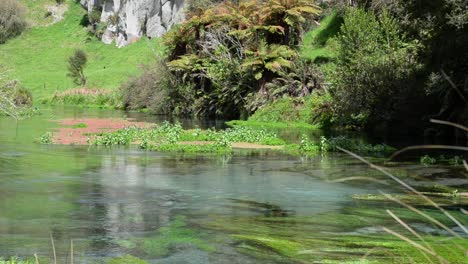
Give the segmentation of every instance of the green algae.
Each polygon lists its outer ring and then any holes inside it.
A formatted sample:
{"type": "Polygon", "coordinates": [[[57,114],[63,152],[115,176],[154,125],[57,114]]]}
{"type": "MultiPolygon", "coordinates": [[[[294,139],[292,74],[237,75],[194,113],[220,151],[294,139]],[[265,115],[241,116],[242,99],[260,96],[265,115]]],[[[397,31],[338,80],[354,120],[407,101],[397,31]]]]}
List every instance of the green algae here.
{"type": "Polygon", "coordinates": [[[199,233],[193,230],[187,226],[186,219],[182,216],[178,216],[166,226],[159,228],[154,236],[142,239],[141,241],[137,242],[138,247],[142,249],[148,256],[157,257],[168,255],[172,248],[179,246],[192,246],[202,250],[210,252],[215,250],[216,248],[206,242],[201,238],[199,233]]]}
{"type": "Polygon", "coordinates": [[[299,252],[304,249],[301,244],[290,240],[271,237],[267,237],[248,235],[232,235],[233,238],[239,240],[243,241],[258,247],[259,246],[267,249],[284,256],[291,257],[297,256],[299,252]]]}

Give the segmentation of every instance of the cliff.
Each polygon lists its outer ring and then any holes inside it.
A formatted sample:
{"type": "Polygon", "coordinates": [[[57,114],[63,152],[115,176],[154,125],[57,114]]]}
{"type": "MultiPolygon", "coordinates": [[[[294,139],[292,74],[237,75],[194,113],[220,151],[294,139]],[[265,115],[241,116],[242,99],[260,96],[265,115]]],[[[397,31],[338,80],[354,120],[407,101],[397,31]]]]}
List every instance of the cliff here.
{"type": "Polygon", "coordinates": [[[101,38],[103,42],[109,44],[115,41],[117,46],[121,47],[134,42],[146,35],[151,38],[160,36],[167,32],[173,25],[184,20],[184,16],[185,0],[81,0],[80,2],[83,7],[87,9],[89,16],[94,12],[101,12],[100,22],[105,28],[101,38]]]}

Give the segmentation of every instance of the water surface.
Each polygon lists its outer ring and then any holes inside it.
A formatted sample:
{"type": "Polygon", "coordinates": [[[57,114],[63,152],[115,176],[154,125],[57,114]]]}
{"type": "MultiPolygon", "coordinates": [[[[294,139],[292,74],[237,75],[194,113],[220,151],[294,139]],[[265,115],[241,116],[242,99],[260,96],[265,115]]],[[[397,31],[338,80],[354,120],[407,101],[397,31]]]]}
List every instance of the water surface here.
{"type": "MultiPolygon", "coordinates": [[[[143,151],[136,148],[103,148],[80,146],[61,146],[41,145],[33,142],[38,136],[58,125],[48,120],[63,118],[132,116],[132,114],[115,111],[74,109],[70,111],[51,109],[42,114],[16,123],[10,119],[0,117],[0,256],[31,256],[36,253],[41,256],[51,256],[50,234],[54,238],[60,258],[66,258],[69,253],[69,240],[74,239],[77,263],[93,263],[98,258],[118,256],[129,253],[159,263],[271,263],[272,260],[259,259],[235,249],[239,245],[221,230],[208,228],[218,221],[234,224],[238,221],[266,217],[296,219],[312,218],[327,213],[338,213],[357,204],[350,199],[353,194],[376,193],[376,185],[371,183],[350,184],[346,183],[332,183],[327,180],[350,176],[371,176],[376,174],[362,164],[343,154],[330,154],[326,156],[318,156],[308,161],[271,152],[262,152],[229,156],[180,155],[143,151]],[[205,250],[187,245],[173,246],[164,254],[153,256],[135,247],[132,241],[157,236],[156,230],[167,225],[182,216],[188,227],[199,235],[215,250],[205,250]]],[[[185,127],[199,127],[222,126],[218,123],[185,121],[185,127]]],[[[141,114],[133,114],[137,120],[158,122],[162,120],[141,114]]],[[[274,224],[264,224],[270,235],[277,235],[274,224]]]]}

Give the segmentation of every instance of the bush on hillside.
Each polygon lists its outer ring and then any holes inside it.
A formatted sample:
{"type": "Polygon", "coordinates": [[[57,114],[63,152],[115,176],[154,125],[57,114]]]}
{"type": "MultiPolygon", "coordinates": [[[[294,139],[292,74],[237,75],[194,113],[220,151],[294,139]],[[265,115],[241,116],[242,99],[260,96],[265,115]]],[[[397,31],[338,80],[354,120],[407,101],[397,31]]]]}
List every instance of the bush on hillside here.
{"type": "Polygon", "coordinates": [[[18,35],[26,28],[27,24],[25,18],[25,11],[23,7],[19,3],[17,0],[1,0],[0,3],[0,44],[5,43],[9,39],[18,35]]]}
{"type": "Polygon", "coordinates": [[[86,84],[86,78],[84,74],[84,69],[87,63],[87,56],[85,52],[81,50],[76,50],[73,55],[69,57],[68,62],[68,69],[69,73],[66,75],[71,78],[72,78],[75,84],[80,85],[82,86],[86,84]]]}

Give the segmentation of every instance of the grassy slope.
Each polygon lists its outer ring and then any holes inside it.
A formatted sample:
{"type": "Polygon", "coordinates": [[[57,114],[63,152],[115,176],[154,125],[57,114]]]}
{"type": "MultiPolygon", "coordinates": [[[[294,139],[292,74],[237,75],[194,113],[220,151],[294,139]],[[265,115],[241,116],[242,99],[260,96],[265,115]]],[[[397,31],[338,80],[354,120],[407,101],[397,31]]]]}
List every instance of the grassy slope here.
{"type": "Polygon", "coordinates": [[[339,32],[342,21],[342,18],[335,12],[333,12],[327,16],[319,23],[321,25],[305,34],[300,53],[301,56],[311,61],[316,61],[316,59],[320,58],[328,60],[332,60],[336,55],[336,53],[333,46],[334,46],[332,39],[339,32]]]}
{"type": "Polygon", "coordinates": [[[0,46],[0,63],[10,69],[10,77],[17,79],[27,88],[31,90],[35,99],[41,99],[51,96],[54,92],[77,87],[67,76],[67,60],[76,48],[83,49],[88,55],[88,65],[84,71],[88,79],[88,87],[115,89],[131,75],[139,73],[138,65],[149,62],[159,54],[161,50],[158,40],[150,40],[144,39],[130,46],[119,49],[113,45],[106,45],[93,37],[89,38],[86,29],[80,25],[80,21],[85,13],[84,9],[73,1],[69,1],[70,7],[63,21],[48,27],[34,27],[16,38],[9,41],[5,44],[0,46]]]}

